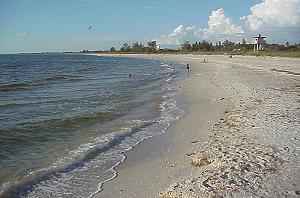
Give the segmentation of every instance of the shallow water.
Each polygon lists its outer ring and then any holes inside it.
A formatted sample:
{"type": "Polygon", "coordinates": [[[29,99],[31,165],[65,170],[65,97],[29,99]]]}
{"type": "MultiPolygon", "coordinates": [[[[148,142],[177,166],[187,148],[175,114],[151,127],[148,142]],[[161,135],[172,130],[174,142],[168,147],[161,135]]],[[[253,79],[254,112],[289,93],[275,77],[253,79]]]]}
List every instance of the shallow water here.
{"type": "Polygon", "coordinates": [[[177,79],[182,79],[183,67],[172,63],[163,63],[159,61],[119,57],[105,57],[81,55],[53,54],[21,54],[19,55],[0,55],[0,192],[11,197],[87,197],[101,190],[101,185],[115,176],[114,167],[125,159],[124,153],[146,138],[163,133],[167,129],[171,122],[177,119],[183,112],[176,106],[176,85],[177,79]]]}

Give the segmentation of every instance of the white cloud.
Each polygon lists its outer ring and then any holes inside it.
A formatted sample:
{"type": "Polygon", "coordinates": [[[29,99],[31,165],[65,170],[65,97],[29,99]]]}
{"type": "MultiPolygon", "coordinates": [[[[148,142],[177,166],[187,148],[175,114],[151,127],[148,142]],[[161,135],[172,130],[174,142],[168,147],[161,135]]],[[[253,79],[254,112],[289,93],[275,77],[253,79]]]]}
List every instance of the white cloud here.
{"type": "Polygon", "coordinates": [[[230,18],[226,16],[223,8],[212,11],[208,19],[207,26],[206,28],[201,27],[180,25],[170,34],[161,36],[158,40],[163,44],[180,44],[187,40],[192,41],[205,39],[206,40],[215,41],[228,39],[234,41],[241,41],[242,38],[249,38],[260,33],[268,36],[268,40],[272,42],[283,42],[288,40],[292,42],[299,42],[300,36],[300,0],[262,0],[250,8],[250,14],[245,16],[240,17],[239,21],[240,25],[234,23],[230,18]]]}
{"type": "Polygon", "coordinates": [[[250,8],[251,11],[251,15],[241,17],[245,22],[246,27],[253,31],[261,30],[265,28],[279,27],[284,28],[291,27],[300,28],[300,0],[263,0],[261,3],[257,4],[250,8]]]}
{"type": "Polygon", "coordinates": [[[232,22],[230,19],[231,18],[226,17],[224,13],[224,9],[222,8],[219,9],[214,11],[213,10],[209,17],[208,26],[207,32],[212,33],[221,33],[226,35],[239,34],[244,33],[243,29],[241,27],[234,24],[232,22]]]}
{"type": "Polygon", "coordinates": [[[220,8],[221,9],[214,10],[209,17],[208,24],[208,28],[198,28],[195,26],[188,26],[180,25],[176,28],[170,34],[161,36],[159,40],[162,44],[180,44],[187,40],[192,41],[204,39],[211,40],[229,39],[229,38],[234,40],[240,37],[238,36],[244,33],[244,32],[241,26],[236,25],[232,23],[231,19],[225,16],[224,9],[220,8]]]}
{"type": "Polygon", "coordinates": [[[187,40],[195,40],[196,37],[197,39],[197,28],[194,26],[188,26],[180,25],[174,29],[173,32],[167,35],[164,35],[159,39],[162,44],[180,44],[187,40]]]}

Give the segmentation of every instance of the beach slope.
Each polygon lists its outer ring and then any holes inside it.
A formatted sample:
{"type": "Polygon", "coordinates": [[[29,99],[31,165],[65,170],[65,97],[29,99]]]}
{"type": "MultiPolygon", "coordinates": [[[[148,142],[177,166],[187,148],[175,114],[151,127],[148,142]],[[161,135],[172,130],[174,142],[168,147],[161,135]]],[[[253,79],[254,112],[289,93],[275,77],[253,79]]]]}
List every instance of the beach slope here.
{"type": "Polygon", "coordinates": [[[181,103],[185,106],[186,112],[185,116],[170,127],[167,133],[144,142],[129,153],[125,162],[116,169],[119,173],[117,178],[108,183],[104,184],[104,190],[96,196],[109,198],[110,197],[161,197],[165,198],[180,197],[298,197],[300,192],[299,155],[300,103],[300,59],[261,57],[251,57],[235,56],[231,59],[227,56],[162,55],[128,55],[137,58],[151,58],[191,65],[192,71],[180,86],[181,103]],[[207,63],[202,62],[204,58],[208,59],[207,63]]]}

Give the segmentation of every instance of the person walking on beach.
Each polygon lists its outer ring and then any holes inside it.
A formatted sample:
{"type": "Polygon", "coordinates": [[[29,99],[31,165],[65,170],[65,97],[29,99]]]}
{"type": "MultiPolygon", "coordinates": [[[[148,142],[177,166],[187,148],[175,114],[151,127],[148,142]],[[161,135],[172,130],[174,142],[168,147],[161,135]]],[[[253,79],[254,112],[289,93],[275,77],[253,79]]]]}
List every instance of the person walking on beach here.
{"type": "Polygon", "coordinates": [[[186,68],[189,73],[191,70],[191,68],[189,64],[188,65],[187,63],[186,68]]]}

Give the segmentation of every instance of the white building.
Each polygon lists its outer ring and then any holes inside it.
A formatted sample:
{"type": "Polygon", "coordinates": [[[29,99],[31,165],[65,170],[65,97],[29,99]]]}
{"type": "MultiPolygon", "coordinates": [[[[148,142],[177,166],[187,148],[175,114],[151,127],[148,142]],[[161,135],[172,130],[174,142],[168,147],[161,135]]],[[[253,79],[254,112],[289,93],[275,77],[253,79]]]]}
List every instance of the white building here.
{"type": "Polygon", "coordinates": [[[263,50],[263,44],[265,44],[265,40],[263,39],[267,38],[260,35],[262,34],[260,34],[256,37],[252,37],[255,38],[254,51],[259,51],[263,50]]]}

